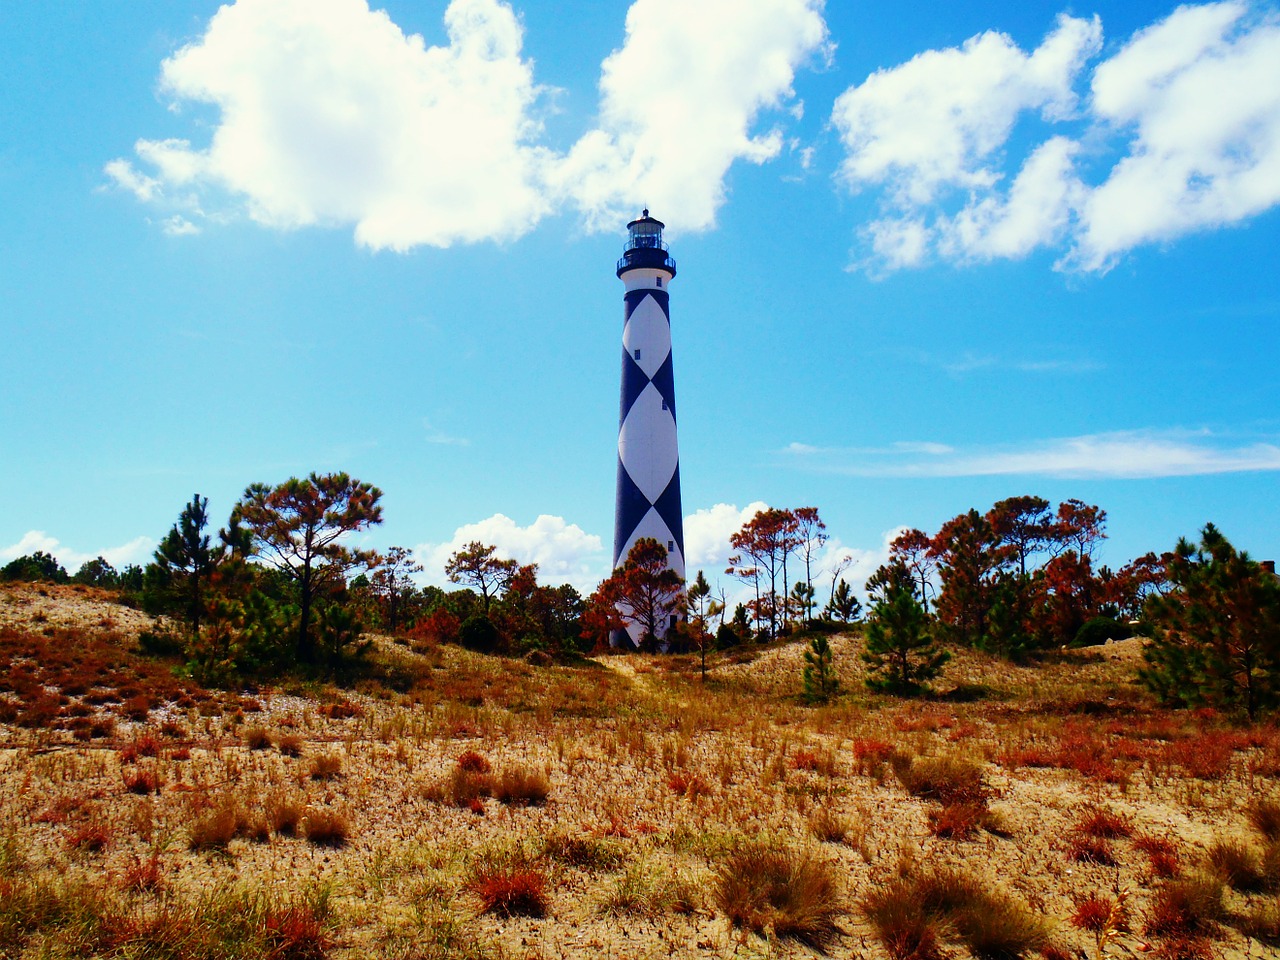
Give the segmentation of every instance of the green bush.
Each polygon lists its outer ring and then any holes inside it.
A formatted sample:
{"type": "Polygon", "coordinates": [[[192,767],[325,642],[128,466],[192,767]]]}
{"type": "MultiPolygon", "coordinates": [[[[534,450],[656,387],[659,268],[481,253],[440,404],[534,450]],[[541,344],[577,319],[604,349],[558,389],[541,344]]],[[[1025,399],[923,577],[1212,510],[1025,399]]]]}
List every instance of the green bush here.
{"type": "Polygon", "coordinates": [[[1100,645],[1109,640],[1121,640],[1132,636],[1133,631],[1127,624],[1107,617],[1095,617],[1085,622],[1077,633],[1070,646],[1077,647],[1084,647],[1100,645]]]}
{"type": "Polygon", "coordinates": [[[497,651],[499,644],[499,634],[496,627],[488,617],[482,614],[477,614],[468,618],[463,622],[459,631],[458,641],[461,645],[471,650],[482,653],[493,653],[497,651]]]}

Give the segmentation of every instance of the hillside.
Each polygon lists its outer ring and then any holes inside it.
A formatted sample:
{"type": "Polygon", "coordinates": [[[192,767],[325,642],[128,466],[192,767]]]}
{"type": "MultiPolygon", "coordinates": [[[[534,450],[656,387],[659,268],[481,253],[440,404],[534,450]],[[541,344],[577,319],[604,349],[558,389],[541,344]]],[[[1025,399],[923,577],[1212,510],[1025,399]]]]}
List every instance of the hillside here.
{"type": "Polygon", "coordinates": [[[0,957],[810,957],[942,957],[1155,952],[1170,956],[1256,957],[1274,949],[1280,929],[1280,733],[1273,726],[1233,727],[1210,712],[1172,712],[1158,707],[1131,680],[1141,640],[1052,656],[1026,667],[959,650],[929,702],[870,696],[862,686],[857,635],[833,639],[844,695],[825,708],[799,703],[802,644],[717,654],[705,686],[691,657],[611,656],[570,668],[480,656],[450,645],[415,649],[378,637],[375,669],[350,689],[302,684],[214,692],[173,674],[174,663],[137,654],[137,637],[152,621],[88,588],[0,585],[0,957]],[[750,908],[742,885],[788,849],[794,901],[750,908]],[[1117,896],[1128,914],[1109,947],[1087,929],[1117,896]]]}

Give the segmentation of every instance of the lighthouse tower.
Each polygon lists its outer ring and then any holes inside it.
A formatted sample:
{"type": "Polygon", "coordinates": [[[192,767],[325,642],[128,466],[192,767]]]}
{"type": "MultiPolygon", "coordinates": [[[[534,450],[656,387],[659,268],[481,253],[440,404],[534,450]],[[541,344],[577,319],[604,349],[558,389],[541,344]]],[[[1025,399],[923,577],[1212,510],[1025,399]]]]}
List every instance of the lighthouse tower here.
{"type": "MultiPolygon", "coordinates": [[[[668,564],[683,580],[685,569],[675,398],[669,310],[669,287],[677,268],[662,239],[663,223],[649,216],[647,208],[640,218],[628,223],[629,237],[615,271],[625,286],[620,415],[614,545],[614,568],[621,567],[636,540],[652,537],[668,549],[668,564]]],[[[638,642],[640,627],[631,627],[632,640],[638,642]]]]}

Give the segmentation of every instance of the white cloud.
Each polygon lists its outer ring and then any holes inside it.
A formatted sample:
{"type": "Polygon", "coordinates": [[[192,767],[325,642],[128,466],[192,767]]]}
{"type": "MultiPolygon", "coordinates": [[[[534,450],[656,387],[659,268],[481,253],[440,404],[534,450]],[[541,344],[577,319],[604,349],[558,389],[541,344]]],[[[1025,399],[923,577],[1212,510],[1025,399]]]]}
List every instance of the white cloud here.
{"type": "Polygon", "coordinates": [[[1015,259],[1023,257],[1036,248],[1056,241],[1069,227],[1073,212],[1080,207],[1087,190],[1074,171],[1074,158],[1080,146],[1066,137],[1052,137],[1032,153],[1013,182],[1005,198],[990,195],[970,201],[958,215],[939,224],[939,251],[945,257],[962,261],[1001,258],[1015,259]]]}
{"type": "Polygon", "coordinates": [[[955,48],[925,51],[906,63],[876,73],[838,97],[831,117],[847,152],[838,177],[851,190],[879,188],[880,213],[859,232],[866,254],[854,259],[872,275],[925,265],[936,259],[962,263],[1021,258],[1044,246],[1061,250],[1057,269],[1106,272],[1127,252],[1139,246],[1245,220],[1280,202],[1280,16],[1259,2],[1231,1],[1184,7],[1137,33],[1115,54],[1088,72],[1085,66],[1101,50],[1101,23],[1064,16],[1036,50],[1027,55],[1003,34],[986,32],[955,48]],[[1090,80],[1090,95],[1081,109],[1076,86],[1090,80]],[[1019,123],[1030,129],[1029,137],[1012,138],[1019,123]]]}
{"type": "Polygon", "coordinates": [[[1207,432],[1163,431],[1125,431],[1037,441],[994,448],[962,450],[941,444],[913,443],[878,449],[826,449],[797,461],[807,469],[857,476],[884,477],[942,477],[1018,475],[1097,479],[1137,479],[1280,470],[1280,445],[1269,439],[1245,443],[1231,442],[1207,432]]]}
{"type": "Polygon", "coordinates": [[[165,234],[171,236],[182,236],[199,234],[201,229],[181,215],[174,215],[164,220],[162,227],[165,234]]]}
{"type": "Polygon", "coordinates": [[[781,109],[792,97],[792,83],[796,67],[827,49],[821,0],[696,0],[635,0],[627,14],[625,43],[602,63],[599,127],[576,143],[554,177],[561,191],[582,208],[590,226],[614,228],[620,218],[646,203],[676,228],[699,229],[711,227],[725,194],[724,177],[735,159],[760,164],[777,156],[784,142],[780,129],[752,133],[761,111],[781,109]]]}
{"type": "Polygon", "coordinates": [[[874,73],[865,82],[844,92],[835,102],[832,118],[848,152],[839,175],[852,189],[875,183],[886,184],[895,204],[911,208],[934,201],[942,191],[957,187],[984,189],[995,183],[1000,174],[991,163],[992,155],[1004,145],[1019,114],[1034,109],[1051,118],[1067,117],[1075,110],[1074,80],[1086,59],[1095,53],[1102,41],[1099,19],[1085,20],[1061,15],[1055,29],[1032,54],[1026,54],[1006,35],[992,31],[969,39],[959,48],[925,51],[903,65],[874,73]]]}
{"type": "Polygon", "coordinates": [[[121,545],[87,553],[76,550],[63,544],[57,539],[40,530],[28,531],[16,544],[0,548],[0,563],[6,563],[18,557],[40,551],[53,555],[69,573],[73,574],[86,562],[101,556],[118,570],[131,563],[145,563],[157,545],[150,537],[139,536],[121,545]]]}
{"type": "Polygon", "coordinates": [[[155,175],[140,173],[124,159],[107,164],[107,175],[143,200],[155,200],[181,189],[227,192],[243,201],[251,218],[271,227],[290,228],[313,224],[354,224],[357,242],[375,249],[514,238],[528,231],[550,207],[537,180],[545,152],[529,144],[539,131],[529,112],[538,94],[530,63],[521,57],[522,29],[510,6],[497,0],[453,0],[444,14],[449,46],[428,48],[420,35],[406,36],[383,11],[371,11],[366,0],[240,0],[219,9],[202,37],[163,62],[161,87],[179,102],[194,101],[215,105],[220,113],[207,147],[196,147],[181,139],[138,141],[136,155],[155,175]]]}
{"type": "Polygon", "coordinates": [[[645,202],[677,228],[709,228],[724,197],[726,172],[736,159],[760,164],[777,156],[784,142],[780,127],[756,130],[761,113],[777,110],[779,124],[803,115],[791,87],[797,66],[828,49],[821,0],[760,0],[746,6],[733,0],[635,0],[627,15],[625,43],[602,63],[598,125],[561,157],[539,144],[538,101],[544,91],[534,81],[532,62],[522,57],[523,30],[513,8],[500,0],[452,0],[444,15],[449,45],[429,48],[421,36],[404,34],[385,12],[370,9],[368,0],[236,0],[211,17],[204,35],[162,63],[161,91],[173,98],[175,114],[191,102],[211,104],[219,111],[206,146],[181,138],[138,140],[134,160],[115,159],[104,168],[109,179],[141,200],[189,211],[234,205],[265,226],[284,229],[313,225],[353,225],[358,243],[376,249],[515,239],[562,203],[581,209],[589,227],[611,229],[645,202]]]}
{"type": "Polygon", "coordinates": [[[768,509],[768,505],[762,501],[755,501],[740,509],[735,505],[720,503],[708,508],[699,509],[684,519],[684,541],[687,572],[690,577],[696,576],[697,569],[703,568],[712,573],[724,571],[730,553],[729,538],[760,511],[768,509]]]}
{"type": "Polygon", "coordinates": [[[559,516],[541,515],[531,524],[523,527],[499,512],[484,520],[459,527],[448,543],[419,545],[414,551],[426,568],[425,577],[431,582],[447,586],[443,570],[450,556],[473,541],[495,546],[497,556],[524,564],[537,563],[540,582],[550,584],[571,583],[581,591],[590,592],[608,572],[608,560],[600,537],[586,532],[559,516]]]}
{"type": "Polygon", "coordinates": [[[1232,2],[1181,8],[1156,25],[1139,32],[1118,54],[1098,66],[1092,79],[1093,109],[1101,120],[1133,134],[1128,153],[1083,203],[1078,244],[1061,263],[1087,270],[1105,270],[1137,245],[1171,239],[1201,229],[1235,223],[1280,204],[1280,27],[1274,14],[1260,22],[1249,20],[1247,3],[1232,2]]]}

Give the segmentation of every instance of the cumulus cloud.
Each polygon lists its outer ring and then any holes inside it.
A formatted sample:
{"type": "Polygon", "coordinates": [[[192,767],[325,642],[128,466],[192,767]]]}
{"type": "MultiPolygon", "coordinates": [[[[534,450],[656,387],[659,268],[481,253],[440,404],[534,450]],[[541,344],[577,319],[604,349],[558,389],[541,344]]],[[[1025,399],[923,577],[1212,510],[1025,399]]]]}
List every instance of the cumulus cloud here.
{"type": "MultiPolygon", "coordinates": [[[[563,156],[540,145],[539,88],[531,61],[522,56],[523,30],[513,8],[500,0],[452,0],[443,16],[449,44],[429,47],[420,35],[406,35],[385,12],[370,9],[368,0],[238,0],[219,9],[201,37],[163,62],[160,87],[179,111],[190,102],[213,105],[218,114],[207,145],[180,138],[138,140],[133,159],[116,158],[103,168],[109,180],[142,201],[181,210],[187,217],[220,198],[266,226],[285,229],[314,225],[354,225],[357,242],[376,250],[518,238],[561,204],[582,210],[589,227],[611,228],[646,201],[678,227],[708,228],[724,198],[724,178],[735,160],[761,163],[778,155],[784,142],[780,127],[755,130],[760,114],[789,104],[796,67],[826,48],[822,0],[765,0],[745,6],[730,0],[635,0],[627,16],[625,43],[602,63],[598,124],[563,156]]],[[[778,124],[795,115],[779,111],[778,124]]]]}
{"type": "Polygon", "coordinates": [[[708,508],[699,509],[684,519],[684,534],[686,565],[690,577],[696,575],[696,569],[703,568],[715,572],[722,571],[727,565],[727,560],[730,553],[729,538],[760,511],[770,509],[764,501],[755,501],[740,509],[735,505],[720,503],[708,508]]]}
{"type": "MultiPolygon", "coordinates": [[[[1271,439],[1243,443],[1202,431],[1196,433],[1150,430],[1117,432],[1041,440],[987,449],[959,449],[943,444],[901,444],[886,448],[809,448],[797,463],[808,469],[857,476],[884,477],[941,477],[1019,475],[1095,479],[1137,479],[1280,470],[1280,444],[1271,439]]],[[[795,456],[795,443],[784,452],[795,456]]]]}
{"type": "Polygon", "coordinates": [[[879,189],[879,213],[860,231],[864,252],[857,263],[875,275],[940,260],[962,263],[1021,258],[1044,246],[1059,249],[1058,269],[1104,272],[1135,247],[1241,221],[1280,203],[1280,39],[1276,14],[1242,0],[1183,7],[1131,37],[1115,54],[1088,70],[1101,48],[1102,23],[1060,15],[1056,26],[1032,53],[1024,53],[1008,36],[988,31],[955,48],[925,51],[904,64],[878,71],[837,98],[831,118],[846,151],[837,179],[850,190],[879,189]],[[1013,137],[1019,123],[1033,131],[1029,137],[1013,137]]]}
{"type": "Polygon", "coordinates": [[[1082,204],[1079,242],[1064,263],[1088,270],[1105,270],[1127,251],[1141,244],[1171,239],[1196,230],[1238,222],[1280,203],[1280,25],[1273,16],[1258,22],[1250,20],[1245,2],[1229,2],[1197,7],[1182,7],[1159,23],[1138,33],[1122,50],[1095,70],[1092,86],[1094,112],[1101,120],[1133,134],[1129,152],[1082,204]]]}
{"type": "Polygon", "coordinates": [[[821,0],[755,0],[747,5],[735,0],[635,0],[627,13],[625,43],[603,62],[600,86],[599,127],[578,141],[553,174],[559,189],[583,210],[589,226],[612,226],[644,202],[678,228],[701,229],[711,226],[725,195],[724,176],[736,159],[759,164],[778,156],[785,141],[779,125],[755,133],[756,120],[763,111],[782,109],[793,97],[792,84],[797,67],[828,49],[821,0]]]}
{"type": "Polygon", "coordinates": [[[497,556],[524,564],[537,563],[541,582],[555,584],[569,582],[581,591],[591,591],[607,573],[608,560],[600,537],[586,532],[559,516],[541,515],[530,525],[522,526],[500,512],[486,519],[459,527],[448,542],[440,544],[423,544],[414,551],[424,565],[426,578],[437,584],[446,585],[444,569],[449,557],[473,541],[495,546],[497,556]]]}
{"type": "Polygon", "coordinates": [[[848,152],[839,174],[850,187],[884,183],[897,203],[917,206],[932,201],[943,191],[954,187],[987,188],[1000,178],[991,158],[1005,143],[1021,112],[1038,109],[1049,119],[1070,116],[1078,100],[1072,86],[1082,65],[1101,45],[1101,25],[1098,19],[1087,20],[1061,15],[1054,30],[1032,54],[1024,53],[1008,35],[990,31],[967,41],[959,48],[928,51],[897,67],[872,74],[865,82],[844,92],[835,102],[832,119],[848,152]]]}
{"type": "Polygon", "coordinates": [[[131,563],[141,563],[147,560],[156,547],[156,542],[147,536],[138,536],[123,544],[87,553],[62,544],[58,539],[40,530],[27,531],[19,541],[7,547],[0,547],[0,563],[6,563],[14,559],[40,551],[54,556],[63,567],[73,574],[86,562],[101,556],[118,570],[131,563]]]}
{"type": "Polygon", "coordinates": [[[366,0],[240,0],[217,11],[202,37],[162,63],[161,90],[180,104],[191,101],[214,105],[220,113],[208,146],[195,146],[184,139],[140,140],[134,148],[146,174],[122,158],[106,165],[107,175],[146,202],[189,192],[220,190],[242,200],[251,218],[271,227],[290,228],[316,224],[354,224],[357,242],[375,249],[514,238],[528,231],[549,208],[537,176],[545,152],[531,143],[539,131],[530,110],[538,95],[530,62],[521,57],[522,29],[511,7],[496,0],[452,0],[444,15],[449,45],[429,48],[420,35],[406,36],[384,11],[371,11],[366,0]]]}

